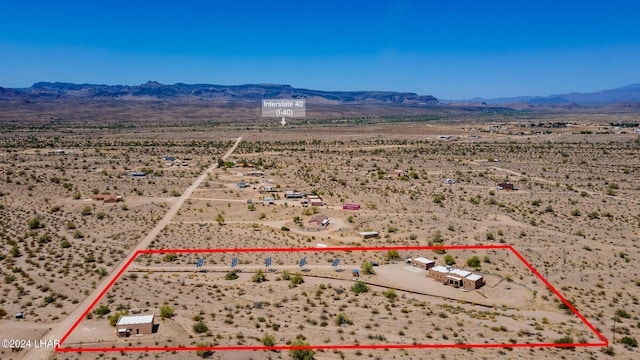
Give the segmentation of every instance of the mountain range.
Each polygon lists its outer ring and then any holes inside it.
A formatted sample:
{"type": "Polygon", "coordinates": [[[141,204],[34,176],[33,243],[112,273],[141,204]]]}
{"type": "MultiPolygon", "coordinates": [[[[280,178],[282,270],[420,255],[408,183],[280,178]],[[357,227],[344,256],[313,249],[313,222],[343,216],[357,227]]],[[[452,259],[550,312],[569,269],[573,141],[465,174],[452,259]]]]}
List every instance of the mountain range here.
{"type": "Polygon", "coordinates": [[[296,88],[289,85],[269,84],[223,85],[197,84],[181,84],[166,85],[153,81],[134,86],[122,85],[108,85],[38,82],[27,88],[18,89],[0,88],[0,99],[7,100],[21,98],[26,100],[37,99],[97,99],[101,98],[116,99],[177,99],[181,100],[196,99],[259,100],[266,98],[276,99],[281,98],[306,99],[311,103],[360,104],[396,104],[419,105],[435,105],[439,103],[435,97],[428,95],[418,95],[414,93],[385,91],[325,91],[296,88]]]}
{"type": "Polygon", "coordinates": [[[422,106],[430,107],[435,105],[470,106],[475,107],[482,106],[515,108],[532,107],[543,107],[558,108],[570,106],[586,106],[597,107],[616,104],[640,103],[640,83],[617,88],[588,93],[574,93],[545,96],[530,96],[508,97],[490,99],[476,98],[465,100],[447,100],[439,101],[435,96],[405,92],[383,91],[327,91],[296,88],[289,85],[271,84],[221,85],[201,84],[179,84],[167,85],[152,81],[138,85],[117,85],[79,84],[56,82],[38,82],[27,88],[0,88],[0,100],[40,101],[61,99],[98,100],[102,99],[115,100],[170,100],[187,101],[197,99],[216,99],[226,101],[257,101],[267,98],[283,98],[306,99],[309,104],[397,105],[422,106]]]}
{"type": "Polygon", "coordinates": [[[549,105],[574,104],[586,106],[593,105],[601,105],[625,103],[636,102],[640,102],[640,84],[632,84],[623,87],[598,91],[599,92],[581,93],[575,92],[567,94],[562,94],[546,96],[530,96],[508,97],[489,99],[479,98],[475,98],[467,100],[457,100],[445,101],[449,103],[483,103],[493,105],[522,104],[537,105],[549,105]]]}

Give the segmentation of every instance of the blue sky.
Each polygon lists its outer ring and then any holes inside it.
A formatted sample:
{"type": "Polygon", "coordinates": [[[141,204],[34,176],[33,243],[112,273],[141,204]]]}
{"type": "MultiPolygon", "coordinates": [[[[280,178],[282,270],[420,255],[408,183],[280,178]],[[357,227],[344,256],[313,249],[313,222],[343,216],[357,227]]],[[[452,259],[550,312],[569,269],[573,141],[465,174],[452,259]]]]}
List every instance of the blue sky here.
{"type": "Polygon", "coordinates": [[[5,1],[0,8],[0,87],[27,87],[38,81],[52,81],[133,85],[152,80],[167,84],[179,82],[224,84],[277,83],[322,90],[391,90],[433,95],[442,99],[536,95],[596,91],[640,82],[640,28],[637,24],[640,1],[479,1],[475,0],[443,1],[279,1],[264,2],[168,1],[140,2],[116,1],[5,1]]]}

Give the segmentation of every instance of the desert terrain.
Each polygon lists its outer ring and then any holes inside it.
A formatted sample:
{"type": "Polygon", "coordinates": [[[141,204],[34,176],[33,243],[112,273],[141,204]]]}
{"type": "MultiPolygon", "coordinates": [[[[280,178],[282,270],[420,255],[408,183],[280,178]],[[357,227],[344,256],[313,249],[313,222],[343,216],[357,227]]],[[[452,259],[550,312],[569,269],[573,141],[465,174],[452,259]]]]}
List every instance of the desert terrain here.
{"type": "MultiPolygon", "coordinates": [[[[538,115],[525,119],[502,115],[479,120],[370,122],[331,120],[296,122],[292,127],[253,122],[208,126],[140,123],[130,128],[51,124],[21,127],[14,122],[0,134],[0,231],[2,338],[44,338],[66,332],[136,250],[182,249],[187,250],[265,248],[265,252],[148,254],[137,256],[63,343],[62,347],[176,347],[285,345],[301,340],[311,345],[495,344],[600,343],[600,339],[534,274],[512,252],[500,250],[399,250],[397,258],[384,251],[306,252],[308,270],[297,275],[301,252],[269,253],[268,248],[511,245],[608,340],[610,346],[404,349],[315,349],[315,359],[381,359],[466,358],[633,359],[638,356],[640,279],[637,268],[640,225],[640,134],[610,124],[639,121],[631,114],[538,115]],[[486,286],[466,292],[433,280],[402,261],[417,255],[484,275],[486,286]],[[155,334],[118,339],[108,319],[119,311],[155,315],[159,326],[155,334]],[[359,276],[368,291],[354,291],[353,268],[363,270],[363,262],[376,262],[375,274],[359,276]],[[286,190],[321,196],[323,206],[306,206],[301,199],[285,198],[286,190]],[[238,257],[238,279],[226,279],[233,258],[238,257]],[[122,195],[120,201],[109,203],[94,199],[95,195],[122,195]],[[329,225],[319,227],[310,220],[325,215],[329,225]],[[499,182],[513,184],[518,190],[497,189],[499,182]],[[258,270],[264,270],[266,281],[252,281],[258,270]],[[343,210],[344,203],[360,204],[360,210],[343,210]],[[271,255],[273,272],[265,270],[264,259],[271,255]],[[338,273],[330,265],[334,258],[341,258],[338,273]],[[373,231],[380,236],[366,239],[359,233],[373,231]],[[204,259],[203,272],[195,268],[199,258],[204,259]],[[161,320],[163,306],[172,312],[161,320]],[[476,255],[480,263],[467,262],[476,255]]],[[[2,359],[27,359],[44,354],[50,359],[141,358],[290,359],[290,351],[172,351],[64,352],[0,349],[2,359]]]]}

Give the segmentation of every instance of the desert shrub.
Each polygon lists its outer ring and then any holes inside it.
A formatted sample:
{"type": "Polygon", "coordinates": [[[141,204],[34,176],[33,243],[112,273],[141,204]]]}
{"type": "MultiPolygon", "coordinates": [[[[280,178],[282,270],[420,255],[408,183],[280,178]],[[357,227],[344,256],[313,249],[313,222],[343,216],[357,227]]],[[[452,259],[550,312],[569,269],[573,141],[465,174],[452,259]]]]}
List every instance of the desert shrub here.
{"type": "Polygon", "coordinates": [[[624,309],[618,309],[615,313],[615,315],[621,318],[631,318],[631,314],[629,313],[624,309]]]}
{"type": "Polygon", "coordinates": [[[286,226],[283,225],[280,229],[283,231],[290,231],[290,229],[286,226]]]}
{"type": "Polygon", "coordinates": [[[252,278],[252,281],[258,283],[266,281],[266,275],[262,269],[259,269],[254,275],[252,278]]]}
{"type": "Polygon", "coordinates": [[[615,355],[615,350],[612,346],[608,346],[601,349],[601,351],[605,354],[611,356],[615,355]]]}
{"type": "Polygon", "coordinates": [[[387,290],[383,292],[383,295],[390,300],[393,301],[397,298],[397,295],[394,289],[387,289],[387,290]]]}
{"type": "Polygon", "coordinates": [[[236,271],[231,271],[226,273],[225,278],[227,280],[233,280],[238,279],[238,276],[236,271]]]}
{"type": "MultiPolygon", "coordinates": [[[[213,355],[213,351],[204,349],[202,350],[198,350],[196,351],[196,355],[202,358],[208,358],[212,356],[213,355]]],[[[196,346],[198,348],[205,348],[211,346],[210,344],[206,343],[197,343],[196,346]]]]}
{"type": "Polygon", "coordinates": [[[173,253],[169,253],[169,254],[164,255],[162,259],[165,262],[173,262],[177,260],[178,258],[177,254],[173,253]]]}
{"type": "Polygon", "coordinates": [[[471,267],[479,267],[481,266],[481,262],[478,256],[472,256],[471,258],[467,259],[467,265],[471,267]]]}
{"type": "Polygon", "coordinates": [[[50,233],[46,232],[48,233],[46,233],[42,235],[38,238],[38,243],[42,244],[51,242],[52,241],[52,237],[50,233]]]}
{"type": "Polygon", "coordinates": [[[445,264],[450,266],[455,264],[456,262],[453,256],[449,254],[446,254],[444,258],[445,264]]]}
{"type": "Polygon", "coordinates": [[[265,346],[275,346],[275,337],[271,335],[267,334],[266,334],[260,339],[261,343],[265,346]]]}
{"type": "Polygon", "coordinates": [[[291,279],[291,275],[289,271],[288,270],[284,270],[282,275],[281,276],[282,280],[289,281],[291,279]]]}
{"type": "Polygon", "coordinates": [[[387,253],[387,259],[390,260],[395,260],[400,258],[399,252],[396,250],[388,250],[387,253]]]}
{"type": "Polygon", "coordinates": [[[445,200],[445,196],[441,194],[434,194],[432,197],[434,203],[439,204],[440,204],[445,200]]]}
{"type": "Polygon", "coordinates": [[[356,294],[358,294],[369,291],[367,286],[364,282],[358,281],[351,287],[351,290],[356,294]]]}
{"type": "Polygon", "coordinates": [[[292,276],[291,277],[290,282],[291,280],[291,285],[296,286],[303,283],[305,281],[300,273],[297,273],[292,276]]]}
{"type": "Polygon", "coordinates": [[[81,211],[81,215],[86,216],[90,215],[92,214],[92,210],[90,206],[85,206],[81,211]]]}
{"type": "Polygon", "coordinates": [[[33,217],[28,223],[28,228],[32,230],[37,229],[43,227],[40,217],[33,217]]]}
{"type": "Polygon", "coordinates": [[[93,310],[93,313],[97,315],[102,316],[106,315],[111,312],[111,311],[108,306],[104,305],[100,305],[100,306],[93,310]]]}
{"type": "MultiPolygon", "coordinates": [[[[313,360],[315,353],[312,349],[291,349],[289,351],[289,355],[292,359],[297,360],[313,360]]],[[[301,339],[297,339],[291,343],[291,347],[301,347],[308,346],[310,344],[301,339]]]]}
{"type": "Polygon", "coordinates": [[[69,240],[65,239],[63,241],[62,239],[61,246],[63,248],[67,248],[71,247],[71,242],[70,244],[69,240]]]}
{"type": "Polygon", "coordinates": [[[193,331],[199,334],[204,333],[206,333],[209,329],[207,325],[203,322],[201,321],[197,321],[199,322],[194,323],[193,327],[193,331]]]}
{"type": "Polygon", "coordinates": [[[340,313],[336,316],[335,321],[336,325],[352,325],[353,323],[344,313],[340,313]]]}
{"type": "Polygon", "coordinates": [[[362,272],[365,274],[371,275],[375,274],[375,271],[371,262],[366,261],[361,264],[361,266],[362,272]]]}
{"type": "Polygon", "coordinates": [[[637,347],[638,345],[637,341],[636,339],[629,336],[624,336],[620,341],[620,343],[624,344],[630,347],[637,347]]]}
{"type": "Polygon", "coordinates": [[[129,313],[130,312],[126,309],[125,309],[118,311],[108,318],[110,326],[115,326],[117,323],[120,317],[124,315],[128,315],[129,313]]]}
{"type": "Polygon", "coordinates": [[[18,245],[13,245],[10,251],[10,254],[15,258],[22,256],[22,254],[18,245]]]}

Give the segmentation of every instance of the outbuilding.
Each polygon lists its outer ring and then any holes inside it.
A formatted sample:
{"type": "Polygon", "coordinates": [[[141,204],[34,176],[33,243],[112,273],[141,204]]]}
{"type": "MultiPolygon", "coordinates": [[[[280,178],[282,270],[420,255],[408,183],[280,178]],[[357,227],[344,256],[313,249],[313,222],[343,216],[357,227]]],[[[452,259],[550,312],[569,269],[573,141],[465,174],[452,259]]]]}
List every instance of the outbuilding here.
{"type": "Polygon", "coordinates": [[[154,323],[154,314],[148,315],[124,315],[119,318],[116,324],[116,333],[118,337],[128,337],[132,335],[136,335],[149,334],[153,333],[154,323]]]}
{"type": "Polygon", "coordinates": [[[415,257],[417,258],[412,258],[410,262],[412,266],[418,267],[425,270],[428,270],[434,266],[435,266],[435,261],[422,257],[415,257]]]}
{"type": "Polygon", "coordinates": [[[363,239],[376,238],[379,236],[379,233],[375,231],[367,231],[363,232],[359,232],[359,234],[363,239]]]}
{"type": "Polygon", "coordinates": [[[515,188],[513,184],[508,182],[504,182],[502,183],[498,183],[497,186],[497,190],[506,190],[508,191],[517,190],[519,189],[515,188]]]}

